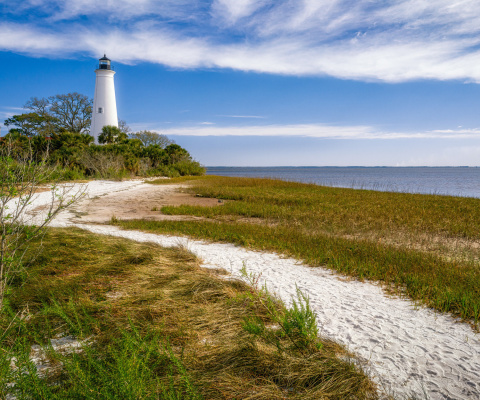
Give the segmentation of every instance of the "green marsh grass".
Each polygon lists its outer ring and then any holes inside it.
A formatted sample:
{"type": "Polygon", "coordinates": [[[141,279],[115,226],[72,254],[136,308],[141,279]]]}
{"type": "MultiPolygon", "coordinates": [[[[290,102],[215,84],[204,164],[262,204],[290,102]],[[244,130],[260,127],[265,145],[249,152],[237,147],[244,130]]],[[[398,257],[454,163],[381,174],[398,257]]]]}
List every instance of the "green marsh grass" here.
{"type": "Polygon", "coordinates": [[[7,304],[0,316],[0,399],[13,394],[19,399],[66,399],[235,399],[377,399],[376,387],[350,357],[344,348],[328,340],[301,335],[303,314],[308,320],[304,303],[292,314],[279,302],[239,281],[221,279],[222,272],[200,269],[198,260],[185,248],[164,249],[152,244],[141,244],[121,239],[95,235],[78,230],[50,229],[43,239],[41,254],[31,259],[26,258],[26,273],[12,282],[7,304]],[[289,317],[285,321],[298,321],[297,326],[290,329],[290,336],[253,335],[244,329],[244,322],[250,318],[268,327],[276,322],[272,313],[289,317]],[[85,343],[80,351],[56,352],[49,344],[51,338],[71,336],[85,343]],[[42,376],[30,360],[32,345],[42,345],[49,367],[42,376]],[[293,339],[305,344],[301,349],[291,345],[293,339]]]}
{"type": "Polygon", "coordinates": [[[205,221],[120,221],[119,225],[127,229],[137,229],[165,233],[185,234],[194,237],[234,243],[255,249],[276,251],[302,260],[312,266],[324,266],[357,278],[382,281],[391,292],[407,296],[434,309],[451,313],[475,324],[480,321],[480,264],[478,260],[480,233],[480,199],[334,188],[268,179],[210,177],[190,183],[189,190],[199,196],[223,199],[223,205],[216,207],[182,206],[161,208],[164,214],[203,216],[205,221]]]}
{"type": "MultiPolygon", "coordinates": [[[[196,178],[196,182],[192,181],[191,191],[202,196],[234,201],[226,204],[224,209],[213,208],[201,211],[192,209],[190,213],[228,214],[228,213],[250,217],[273,219],[279,222],[298,221],[308,230],[319,229],[337,234],[358,234],[364,232],[384,233],[390,231],[420,234],[435,234],[453,238],[480,239],[480,199],[446,196],[399,193],[328,187],[269,179],[251,178],[233,178],[209,176],[196,178]]],[[[185,181],[189,181],[189,177],[181,177],[185,181]]]]}

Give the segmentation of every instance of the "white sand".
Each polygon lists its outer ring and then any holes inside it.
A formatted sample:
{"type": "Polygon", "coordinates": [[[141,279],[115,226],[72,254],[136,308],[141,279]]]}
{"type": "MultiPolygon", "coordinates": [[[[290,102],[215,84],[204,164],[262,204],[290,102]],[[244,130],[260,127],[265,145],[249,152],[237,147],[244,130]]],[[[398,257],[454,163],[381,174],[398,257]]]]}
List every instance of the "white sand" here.
{"type": "MultiPolygon", "coordinates": [[[[245,263],[249,272],[261,274],[261,281],[266,283],[270,291],[274,292],[288,304],[296,291],[295,284],[310,297],[312,307],[317,314],[319,327],[322,334],[342,343],[361,357],[369,361],[369,370],[373,377],[382,384],[384,389],[400,398],[413,394],[422,399],[480,399],[480,337],[474,333],[469,325],[457,322],[451,317],[423,308],[417,308],[409,300],[387,297],[378,285],[343,279],[326,269],[305,266],[295,260],[282,258],[275,254],[251,251],[229,244],[215,244],[180,237],[151,234],[134,231],[124,231],[111,226],[75,224],[71,221],[73,215],[67,211],[61,214],[51,226],[77,226],[92,232],[122,237],[141,242],[153,242],[163,246],[185,245],[202,260],[207,268],[224,268],[236,276],[245,263]]],[[[145,184],[138,181],[120,182],[95,181],[88,184],[87,191],[91,196],[100,196],[106,193],[144,188],[145,184]]],[[[40,193],[31,208],[45,204],[49,198],[48,194],[40,193]]],[[[162,190],[162,186],[155,186],[156,190],[162,190]]]]}

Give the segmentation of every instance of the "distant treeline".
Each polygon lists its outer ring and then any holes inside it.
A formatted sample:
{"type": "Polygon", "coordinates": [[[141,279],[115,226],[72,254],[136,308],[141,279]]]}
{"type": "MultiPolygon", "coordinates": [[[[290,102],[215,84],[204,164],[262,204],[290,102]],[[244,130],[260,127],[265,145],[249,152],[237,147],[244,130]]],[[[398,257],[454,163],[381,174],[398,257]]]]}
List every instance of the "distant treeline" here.
{"type": "Polygon", "coordinates": [[[45,161],[56,168],[56,172],[59,177],[66,180],[89,178],[122,178],[132,176],[164,176],[201,175],[205,173],[205,169],[191,157],[187,150],[176,144],[163,135],[151,131],[131,132],[125,122],[120,121],[118,128],[114,126],[105,126],[98,138],[100,145],[95,145],[93,137],[87,132],[90,125],[92,109],[92,100],[78,93],[71,93],[64,95],[57,95],[42,99],[32,98],[23,106],[32,112],[12,116],[4,121],[5,126],[11,127],[7,135],[0,139],[0,152],[20,161],[26,157],[39,161],[45,161]]]}

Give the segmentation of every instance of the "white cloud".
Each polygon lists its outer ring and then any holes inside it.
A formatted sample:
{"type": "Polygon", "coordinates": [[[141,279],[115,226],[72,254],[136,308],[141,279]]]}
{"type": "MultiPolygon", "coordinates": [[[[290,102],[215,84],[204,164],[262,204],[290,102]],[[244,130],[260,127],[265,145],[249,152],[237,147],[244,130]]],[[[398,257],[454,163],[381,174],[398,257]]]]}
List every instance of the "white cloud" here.
{"type": "Polygon", "coordinates": [[[50,55],[63,53],[67,55],[82,49],[80,43],[75,44],[71,35],[60,35],[33,27],[10,23],[0,24],[0,49],[37,55],[50,55]]]}
{"type": "Polygon", "coordinates": [[[295,125],[275,125],[231,126],[210,126],[202,127],[194,126],[169,128],[160,130],[162,134],[180,136],[240,136],[244,137],[251,136],[278,137],[303,137],[333,139],[453,139],[480,139],[480,128],[476,129],[440,130],[416,132],[392,132],[384,131],[368,126],[333,126],[321,124],[297,124],[295,125]]]}
{"type": "Polygon", "coordinates": [[[442,134],[449,135],[465,135],[466,137],[480,135],[480,128],[468,129],[460,129],[463,127],[459,126],[458,129],[452,130],[453,129],[437,130],[429,131],[433,134],[437,134],[444,135],[442,134]]]}
{"type": "Polygon", "coordinates": [[[222,127],[218,126],[212,127],[181,127],[171,128],[161,131],[167,135],[192,136],[283,136],[344,138],[365,137],[373,133],[370,127],[357,126],[347,127],[339,127],[316,124],[306,125],[278,125],[256,126],[228,126],[222,127]]]}
{"type": "Polygon", "coordinates": [[[49,21],[58,21],[71,19],[80,16],[93,16],[100,15],[104,17],[104,24],[113,19],[126,20],[141,16],[158,16],[163,18],[180,19],[189,19],[193,11],[198,12],[200,8],[198,1],[192,0],[104,0],[100,1],[94,0],[28,0],[20,2],[11,0],[4,3],[11,3],[6,5],[12,13],[24,12],[27,10],[37,9],[47,14],[49,21]]]}
{"type": "MultiPolygon", "coordinates": [[[[32,15],[24,22],[9,22],[7,17],[0,26],[0,50],[4,50],[42,56],[74,56],[79,53],[97,56],[105,51],[116,61],[131,63],[143,61],[163,64],[175,68],[225,68],[263,73],[295,75],[326,75],[344,79],[375,80],[398,82],[417,79],[462,80],[480,82],[480,3],[476,0],[401,0],[375,3],[370,0],[263,0],[106,0],[99,3],[95,0],[30,0],[22,3],[18,11],[32,15]]],[[[4,1],[6,9],[13,13],[16,9],[13,1],[4,1]]]]}
{"type": "Polygon", "coordinates": [[[27,111],[26,109],[19,107],[0,107],[0,121],[4,122],[3,121],[3,119],[9,118],[13,116],[14,115],[21,114],[27,111]]]}
{"type": "Polygon", "coordinates": [[[264,116],[252,115],[218,115],[219,117],[236,118],[256,119],[262,119],[266,118],[264,116]]]}
{"type": "Polygon", "coordinates": [[[232,24],[236,23],[240,19],[249,16],[259,9],[271,1],[267,0],[214,0],[212,4],[212,16],[225,20],[228,24],[232,24]]]}
{"type": "Polygon", "coordinates": [[[108,56],[118,62],[131,63],[142,61],[158,63],[177,68],[215,67],[257,72],[291,75],[327,75],[347,79],[378,80],[397,82],[419,79],[460,79],[480,82],[480,51],[460,52],[458,47],[467,48],[477,44],[477,39],[467,39],[428,43],[417,42],[403,43],[388,43],[374,39],[363,39],[354,43],[331,44],[314,47],[297,40],[278,40],[257,44],[239,43],[216,45],[203,38],[187,38],[166,30],[152,30],[139,28],[129,32],[114,28],[107,33],[85,29],[80,26],[71,28],[71,32],[60,35],[42,29],[26,27],[16,24],[2,24],[0,28],[0,49],[37,55],[70,56],[78,52],[86,52],[95,57],[107,50],[108,56]]]}
{"type": "Polygon", "coordinates": [[[5,119],[7,119],[15,115],[21,114],[28,111],[21,107],[1,106],[0,107],[0,136],[2,136],[6,135],[11,127],[6,126],[3,124],[5,119]]]}

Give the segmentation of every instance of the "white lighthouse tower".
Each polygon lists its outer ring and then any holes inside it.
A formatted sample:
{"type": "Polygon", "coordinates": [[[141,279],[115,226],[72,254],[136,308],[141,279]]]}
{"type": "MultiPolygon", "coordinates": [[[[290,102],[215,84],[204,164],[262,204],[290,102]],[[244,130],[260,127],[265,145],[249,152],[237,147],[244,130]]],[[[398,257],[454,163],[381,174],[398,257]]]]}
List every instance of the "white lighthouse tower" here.
{"type": "Polygon", "coordinates": [[[99,67],[95,71],[96,75],[96,79],[94,99],[92,114],[92,120],[90,133],[94,138],[96,143],[98,143],[98,137],[102,131],[102,128],[107,125],[112,125],[118,127],[118,123],[114,83],[114,76],[115,72],[111,66],[111,60],[104,55],[103,57],[99,59],[99,67]]]}

